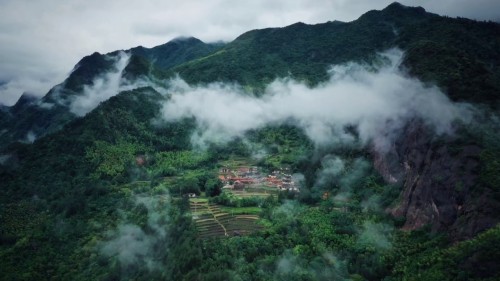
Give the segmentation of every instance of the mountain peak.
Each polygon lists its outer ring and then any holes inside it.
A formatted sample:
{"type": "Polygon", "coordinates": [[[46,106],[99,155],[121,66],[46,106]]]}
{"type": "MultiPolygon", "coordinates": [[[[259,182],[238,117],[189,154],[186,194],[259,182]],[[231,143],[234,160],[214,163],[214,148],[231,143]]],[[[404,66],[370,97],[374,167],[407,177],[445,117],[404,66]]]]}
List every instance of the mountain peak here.
{"type": "Polygon", "coordinates": [[[385,8],[381,10],[372,10],[367,12],[361,16],[358,20],[365,21],[369,21],[373,23],[378,22],[385,22],[387,21],[398,24],[413,24],[418,21],[424,20],[436,15],[427,12],[424,8],[420,7],[416,7],[406,6],[398,2],[393,2],[385,8]]]}
{"type": "Polygon", "coordinates": [[[221,44],[216,45],[212,44],[207,44],[195,37],[177,37],[163,44],[151,48],[139,47],[133,48],[130,50],[132,54],[140,56],[150,61],[159,69],[165,70],[193,59],[205,56],[219,48],[222,47],[221,44]]]}
{"type": "Polygon", "coordinates": [[[177,37],[168,42],[167,44],[170,43],[202,43],[204,42],[199,39],[191,36],[186,37],[184,36],[179,36],[181,37],[177,37]]]}
{"type": "Polygon", "coordinates": [[[425,9],[419,6],[415,7],[406,6],[398,2],[394,2],[390,4],[382,11],[396,12],[405,11],[410,11],[418,13],[425,13],[426,11],[425,9]]]}
{"type": "Polygon", "coordinates": [[[31,105],[38,100],[39,100],[39,97],[27,92],[24,92],[18,100],[11,108],[12,112],[16,113],[31,105]]]}
{"type": "Polygon", "coordinates": [[[14,106],[14,107],[19,106],[20,106],[31,103],[39,99],[38,97],[30,93],[26,92],[24,92],[18,100],[14,106]]]}
{"type": "Polygon", "coordinates": [[[406,6],[396,1],[392,3],[387,6],[386,9],[389,8],[406,8],[409,6],[406,6]]]}

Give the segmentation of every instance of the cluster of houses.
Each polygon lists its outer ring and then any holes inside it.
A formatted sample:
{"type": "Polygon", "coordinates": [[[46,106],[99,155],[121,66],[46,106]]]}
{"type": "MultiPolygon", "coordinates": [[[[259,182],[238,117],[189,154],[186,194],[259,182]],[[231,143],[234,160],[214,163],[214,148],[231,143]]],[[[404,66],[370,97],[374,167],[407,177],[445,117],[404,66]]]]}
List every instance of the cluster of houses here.
{"type": "Polygon", "coordinates": [[[282,191],[291,191],[298,192],[299,190],[297,185],[293,181],[290,168],[285,167],[272,171],[272,173],[268,175],[263,174],[260,168],[255,166],[248,167],[244,166],[233,169],[226,167],[219,168],[219,178],[223,183],[225,189],[242,190],[249,187],[261,187],[263,186],[276,188],[282,191]]]}

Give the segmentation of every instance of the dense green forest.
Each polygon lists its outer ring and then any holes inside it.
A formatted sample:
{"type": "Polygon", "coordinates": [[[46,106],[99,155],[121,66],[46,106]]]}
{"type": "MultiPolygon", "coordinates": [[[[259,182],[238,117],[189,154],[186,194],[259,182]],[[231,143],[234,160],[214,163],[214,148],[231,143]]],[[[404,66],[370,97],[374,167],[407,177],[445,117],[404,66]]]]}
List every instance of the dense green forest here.
{"type": "Polygon", "coordinates": [[[0,280],[500,280],[500,185],[498,101],[500,90],[500,24],[443,17],[395,3],[380,11],[370,11],[351,23],[333,21],[317,25],[295,24],[285,27],[249,31],[228,44],[206,44],[194,38],[181,39],[150,49],[139,47],[129,50],[129,62],[120,74],[124,81],[140,85],[132,89],[126,89],[104,101],[84,116],[78,117],[69,110],[72,99],[90,86],[97,77],[113,70],[112,59],[118,52],[105,55],[96,53],[82,59],[66,81],[52,89],[41,101],[31,101],[25,97],[7,111],[0,111],[0,128],[9,132],[0,134],[0,280]],[[362,142],[362,130],[353,124],[340,128],[349,141],[319,147],[297,120],[268,124],[248,130],[225,141],[213,141],[200,148],[193,141],[202,127],[195,116],[184,116],[173,121],[165,120],[165,106],[175,99],[175,81],[181,79],[193,87],[209,87],[214,82],[226,82],[254,98],[265,96],[268,85],[277,79],[292,79],[306,88],[322,87],[331,77],[331,66],[355,62],[375,72],[386,62],[380,52],[396,47],[404,51],[400,68],[406,76],[419,78],[426,85],[437,85],[452,101],[472,104],[473,127],[456,121],[452,135],[434,135],[415,119],[404,125],[392,144],[395,149],[387,153],[407,174],[403,180],[388,180],[380,167],[381,157],[362,142]],[[225,180],[220,170],[229,167],[256,167],[264,176],[289,173],[299,188],[295,191],[266,186],[235,191],[236,180],[225,180]],[[404,197],[419,187],[408,185],[413,173],[416,168],[416,182],[424,176],[432,188],[431,207],[426,206],[426,194],[404,197]],[[453,222],[427,217],[417,208],[410,212],[412,200],[421,200],[422,209],[452,210],[453,222]],[[41,136],[32,143],[22,140],[29,130],[41,136]],[[408,203],[405,215],[397,215],[396,209],[408,203]],[[454,205],[449,208],[444,197],[453,197],[454,205]],[[221,228],[222,232],[210,232],[210,227],[221,228]],[[423,159],[417,168],[412,159],[423,159]],[[422,218],[426,219],[422,225],[414,226],[422,218]]]}

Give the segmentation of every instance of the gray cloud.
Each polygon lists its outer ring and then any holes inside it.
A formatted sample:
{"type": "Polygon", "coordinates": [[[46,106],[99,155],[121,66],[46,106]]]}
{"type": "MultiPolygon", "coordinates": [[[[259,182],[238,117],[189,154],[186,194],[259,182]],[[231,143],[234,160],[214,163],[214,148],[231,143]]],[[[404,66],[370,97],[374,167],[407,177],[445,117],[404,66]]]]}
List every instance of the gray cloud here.
{"type": "Polygon", "coordinates": [[[148,257],[156,240],[155,236],[147,235],[138,225],[129,224],[119,225],[115,233],[116,237],[105,244],[102,249],[102,253],[108,256],[116,256],[120,262],[122,267],[138,264],[148,257]]]}
{"type": "MultiPolygon", "coordinates": [[[[168,1],[154,0],[135,2],[86,0],[66,1],[51,0],[41,1],[19,0],[2,0],[0,6],[0,81],[8,83],[0,87],[0,103],[12,105],[22,93],[26,91],[39,96],[43,95],[54,85],[62,82],[75,63],[83,57],[96,51],[103,53],[139,45],[150,47],[164,43],[178,36],[194,36],[206,41],[231,40],[245,31],[259,28],[284,26],[300,21],[311,24],[333,20],[350,21],[355,19],[365,12],[372,9],[382,9],[393,0],[358,0],[354,1],[338,0],[325,0],[309,1],[301,0],[287,1],[283,0],[273,1],[258,0],[254,1],[234,1],[226,0],[204,1],[189,0],[185,1],[168,1]]],[[[500,2],[493,0],[468,1],[464,0],[423,1],[399,1],[407,5],[420,5],[432,12],[448,15],[499,20],[500,2]]]]}
{"type": "Polygon", "coordinates": [[[352,196],[352,194],[369,172],[371,165],[368,161],[362,158],[358,158],[350,160],[341,158],[335,155],[325,155],[322,159],[321,164],[321,168],[318,172],[313,192],[320,195],[323,191],[331,191],[333,196],[330,200],[341,205],[348,201],[352,196]]]}
{"type": "Polygon", "coordinates": [[[369,245],[373,246],[379,250],[384,250],[388,249],[392,247],[392,243],[390,242],[392,231],[393,233],[394,228],[390,225],[382,223],[377,223],[370,221],[365,221],[359,234],[358,243],[365,245],[369,245]]]}
{"type": "Polygon", "coordinates": [[[298,215],[303,211],[303,208],[298,201],[286,200],[283,204],[273,210],[272,218],[275,220],[290,221],[296,220],[298,215]]]}
{"type": "Polygon", "coordinates": [[[37,138],[36,134],[32,131],[29,131],[26,136],[25,141],[25,142],[29,143],[33,143],[37,138]]]}
{"type": "Polygon", "coordinates": [[[82,116],[89,112],[99,105],[102,102],[119,93],[122,89],[121,85],[122,79],[122,73],[129,61],[131,55],[121,51],[116,57],[110,58],[115,60],[114,69],[98,78],[93,81],[92,85],[85,85],[82,94],[74,97],[74,98],[70,103],[70,111],[79,116],[82,116]]]}
{"type": "Polygon", "coordinates": [[[339,179],[341,175],[345,170],[345,166],[344,161],[340,157],[332,155],[327,155],[321,161],[322,165],[321,170],[317,178],[317,185],[322,187],[326,185],[326,184],[330,184],[335,182],[339,179]]]}
{"type": "Polygon", "coordinates": [[[161,268],[160,257],[165,251],[164,245],[167,238],[168,219],[169,197],[166,195],[158,195],[154,196],[135,196],[135,205],[147,209],[147,231],[138,225],[128,222],[123,222],[119,224],[115,230],[109,233],[109,239],[105,241],[101,241],[98,245],[100,253],[108,257],[115,257],[120,263],[122,270],[133,267],[144,268],[151,271],[161,268]]]}
{"type": "Polygon", "coordinates": [[[12,156],[7,154],[3,155],[0,155],[0,165],[4,165],[12,156]]]}
{"type": "Polygon", "coordinates": [[[347,262],[330,253],[325,253],[321,256],[316,257],[309,261],[287,249],[280,257],[276,264],[275,277],[278,280],[283,280],[294,279],[298,276],[312,280],[350,280],[348,277],[347,262]]]}
{"type": "Polygon", "coordinates": [[[246,131],[263,127],[269,124],[278,124],[294,121],[311,139],[318,146],[352,142],[356,139],[345,131],[345,126],[357,126],[361,145],[372,144],[377,151],[386,152],[390,147],[394,139],[408,122],[416,118],[422,120],[439,134],[451,133],[453,120],[460,119],[466,121],[470,118],[470,110],[467,105],[452,103],[437,87],[427,87],[417,80],[410,78],[400,71],[398,67],[403,52],[396,50],[392,50],[382,55],[388,63],[375,71],[369,67],[353,63],[335,66],[331,69],[331,79],[315,88],[310,88],[305,85],[290,79],[280,79],[270,84],[262,98],[256,98],[244,92],[238,85],[230,84],[214,83],[207,86],[191,86],[179,79],[171,81],[171,99],[163,106],[163,116],[168,122],[187,117],[195,117],[198,124],[198,130],[192,137],[192,143],[202,147],[210,142],[226,142],[234,138],[243,136],[246,131]]]}

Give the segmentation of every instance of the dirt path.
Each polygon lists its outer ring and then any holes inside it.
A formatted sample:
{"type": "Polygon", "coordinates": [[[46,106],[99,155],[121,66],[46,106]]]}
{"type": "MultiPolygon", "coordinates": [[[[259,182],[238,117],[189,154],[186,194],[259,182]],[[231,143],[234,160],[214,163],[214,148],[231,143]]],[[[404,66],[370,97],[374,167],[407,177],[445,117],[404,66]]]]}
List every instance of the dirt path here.
{"type": "Polygon", "coordinates": [[[222,228],[224,231],[224,235],[227,236],[228,236],[227,230],[223,224],[218,220],[211,207],[209,206],[208,208],[214,219],[222,228]]]}

